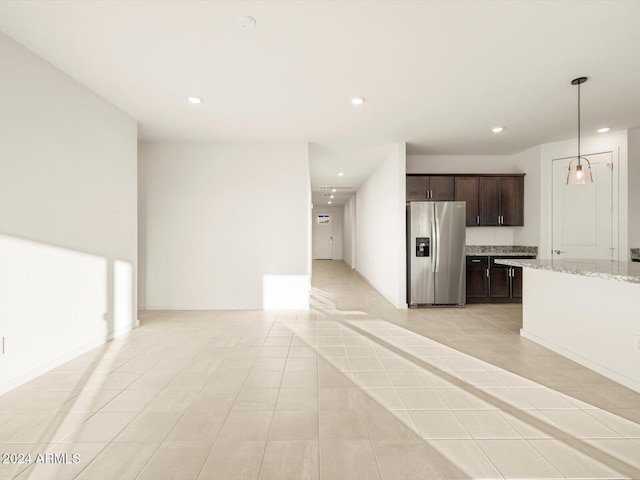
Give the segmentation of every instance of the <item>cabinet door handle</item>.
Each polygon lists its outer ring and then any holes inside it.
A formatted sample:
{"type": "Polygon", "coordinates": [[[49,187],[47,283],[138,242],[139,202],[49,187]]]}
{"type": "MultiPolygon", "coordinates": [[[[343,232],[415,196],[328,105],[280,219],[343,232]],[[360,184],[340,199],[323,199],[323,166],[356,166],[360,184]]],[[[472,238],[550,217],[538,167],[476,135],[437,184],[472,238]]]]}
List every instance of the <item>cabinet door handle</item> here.
{"type": "Polygon", "coordinates": [[[476,218],[476,224],[479,225],[480,223],[480,219],[479,214],[476,218]]]}
{"type": "Polygon", "coordinates": [[[480,263],[481,260],[477,259],[474,259],[470,261],[473,263],[480,263]]]}
{"type": "Polygon", "coordinates": [[[486,270],[486,277],[489,278],[490,276],[490,271],[488,267],[486,270]]]}

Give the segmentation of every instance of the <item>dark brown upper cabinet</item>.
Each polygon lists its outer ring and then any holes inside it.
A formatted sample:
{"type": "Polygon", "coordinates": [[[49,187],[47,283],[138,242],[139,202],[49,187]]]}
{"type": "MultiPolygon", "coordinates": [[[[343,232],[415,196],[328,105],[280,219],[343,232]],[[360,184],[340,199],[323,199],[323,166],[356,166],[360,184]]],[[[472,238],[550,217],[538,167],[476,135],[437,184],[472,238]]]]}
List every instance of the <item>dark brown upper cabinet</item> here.
{"type": "Polygon", "coordinates": [[[479,178],[479,212],[480,220],[479,225],[492,226],[524,226],[524,176],[488,176],[479,178]]]}
{"type": "Polygon", "coordinates": [[[491,174],[429,175],[410,174],[406,176],[407,188],[406,201],[427,200],[435,200],[446,201],[453,200],[466,202],[466,226],[524,226],[524,174],[490,175],[491,174]]]}
{"type": "Polygon", "coordinates": [[[500,225],[500,177],[481,177],[479,180],[479,215],[480,219],[478,225],[487,226],[496,226],[500,225]]]}
{"type": "Polygon", "coordinates": [[[467,177],[457,176],[455,179],[455,201],[466,201],[466,226],[475,226],[480,224],[479,209],[479,177],[467,177]]]}
{"type": "Polygon", "coordinates": [[[406,199],[409,201],[423,201],[427,200],[442,201],[450,201],[454,200],[454,176],[437,176],[415,175],[407,175],[406,180],[406,199]]]}
{"type": "Polygon", "coordinates": [[[428,191],[429,185],[429,177],[425,176],[406,176],[406,200],[427,200],[428,191]]]}
{"type": "Polygon", "coordinates": [[[453,201],[455,197],[454,194],[454,176],[429,176],[430,192],[430,200],[445,201],[453,201]]]}
{"type": "Polygon", "coordinates": [[[501,225],[508,226],[524,226],[524,177],[519,176],[517,177],[500,177],[500,183],[501,225]]]}

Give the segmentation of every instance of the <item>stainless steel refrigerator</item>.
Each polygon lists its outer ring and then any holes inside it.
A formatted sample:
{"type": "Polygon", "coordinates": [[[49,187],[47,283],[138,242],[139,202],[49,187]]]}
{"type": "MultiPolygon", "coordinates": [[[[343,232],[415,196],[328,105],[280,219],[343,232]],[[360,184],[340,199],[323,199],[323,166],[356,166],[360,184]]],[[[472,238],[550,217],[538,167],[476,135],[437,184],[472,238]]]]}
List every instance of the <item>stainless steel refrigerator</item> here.
{"type": "Polygon", "coordinates": [[[421,305],[464,305],[466,294],[466,202],[410,202],[407,207],[407,300],[410,307],[421,305]]]}

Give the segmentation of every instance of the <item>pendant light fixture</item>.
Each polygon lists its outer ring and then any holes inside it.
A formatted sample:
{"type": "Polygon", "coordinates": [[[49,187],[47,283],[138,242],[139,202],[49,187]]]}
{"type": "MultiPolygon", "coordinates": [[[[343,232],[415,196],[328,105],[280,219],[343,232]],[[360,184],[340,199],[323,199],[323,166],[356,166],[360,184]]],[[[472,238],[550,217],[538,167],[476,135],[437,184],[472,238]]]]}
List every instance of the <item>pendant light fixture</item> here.
{"type": "Polygon", "coordinates": [[[572,158],[569,164],[566,185],[580,185],[594,182],[593,181],[589,159],[581,156],[581,151],[580,136],[581,132],[580,123],[580,85],[587,81],[587,77],[580,77],[571,81],[571,85],[578,85],[578,153],[577,157],[572,158]],[[582,161],[586,162],[586,167],[581,163],[582,161]]]}

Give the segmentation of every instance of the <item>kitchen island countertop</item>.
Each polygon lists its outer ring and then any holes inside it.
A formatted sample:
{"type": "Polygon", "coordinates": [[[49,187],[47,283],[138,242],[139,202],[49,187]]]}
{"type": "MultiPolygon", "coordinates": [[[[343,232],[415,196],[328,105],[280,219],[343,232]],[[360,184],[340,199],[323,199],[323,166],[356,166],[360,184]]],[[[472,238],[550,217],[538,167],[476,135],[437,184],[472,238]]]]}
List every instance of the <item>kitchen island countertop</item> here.
{"type": "Polygon", "coordinates": [[[595,278],[615,280],[630,283],[640,283],[640,264],[631,262],[624,262],[604,260],[582,259],[557,259],[543,260],[497,259],[495,263],[511,266],[558,272],[595,278]]]}

